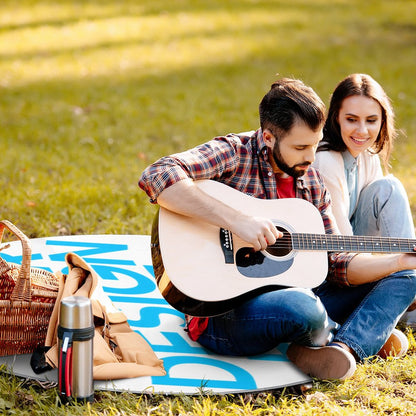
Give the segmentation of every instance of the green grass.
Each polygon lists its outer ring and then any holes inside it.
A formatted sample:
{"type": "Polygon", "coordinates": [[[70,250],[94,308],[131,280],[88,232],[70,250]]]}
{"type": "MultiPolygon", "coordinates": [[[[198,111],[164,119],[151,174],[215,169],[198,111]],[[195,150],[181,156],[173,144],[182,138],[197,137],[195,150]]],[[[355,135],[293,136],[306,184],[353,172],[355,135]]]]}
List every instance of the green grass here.
{"type": "Polygon", "coordinates": [[[255,394],[212,396],[203,393],[193,396],[175,396],[141,395],[128,393],[96,392],[94,404],[65,406],[58,406],[56,388],[45,389],[34,382],[19,379],[0,370],[0,414],[37,415],[149,415],[159,416],[172,415],[254,415],[258,416],[275,415],[302,415],[309,416],[318,414],[327,416],[340,415],[414,415],[416,411],[415,399],[416,391],[416,348],[413,336],[409,333],[412,347],[409,356],[399,360],[390,359],[385,361],[381,359],[360,365],[354,377],[344,382],[326,382],[315,380],[311,388],[302,394],[296,394],[292,388],[255,394]]]}
{"type": "MultiPolygon", "coordinates": [[[[155,209],[136,185],[143,167],[162,155],[186,149],[220,134],[258,128],[257,105],[277,74],[300,78],[315,88],[327,104],[335,83],[351,72],[367,72],[381,82],[392,99],[402,133],[393,156],[393,171],[403,182],[408,192],[412,208],[416,214],[416,157],[414,139],[416,135],[416,85],[414,81],[416,50],[416,0],[375,1],[343,0],[156,0],[126,1],[104,0],[16,1],[4,0],[0,3],[0,141],[2,156],[0,165],[1,217],[13,221],[30,237],[72,234],[148,234],[155,209]]],[[[413,349],[406,360],[381,362],[361,366],[352,380],[342,383],[313,382],[313,390],[304,397],[285,393],[230,398],[184,397],[165,398],[98,392],[96,404],[70,411],[55,406],[56,391],[42,389],[2,373],[0,393],[0,413],[33,414],[256,414],[416,414],[414,374],[416,356],[413,349]]]]}

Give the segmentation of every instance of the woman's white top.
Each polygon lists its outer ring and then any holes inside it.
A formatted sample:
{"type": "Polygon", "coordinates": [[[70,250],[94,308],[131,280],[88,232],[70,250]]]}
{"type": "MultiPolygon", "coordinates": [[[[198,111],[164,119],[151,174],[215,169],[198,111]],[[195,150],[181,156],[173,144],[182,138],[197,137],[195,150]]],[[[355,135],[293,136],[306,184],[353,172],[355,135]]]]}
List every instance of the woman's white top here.
{"type": "Polygon", "coordinates": [[[375,180],[382,178],[383,174],[379,157],[366,151],[360,154],[356,159],[355,186],[356,186],[355,195],[359,197],[353,198],[355,206],[351,206],[350,197],[351,190],[348,189],[348,185],[345,168],[343,154],[340,152],[329,150],[317,152],[313,166],[318,169],[331,196],[332,202],[332,210],[341,234],[346,235],[353,235],[353,231],[350,222],[350,213],[353,213],[358,202],[360,193],[363,188],[375,180]]]}

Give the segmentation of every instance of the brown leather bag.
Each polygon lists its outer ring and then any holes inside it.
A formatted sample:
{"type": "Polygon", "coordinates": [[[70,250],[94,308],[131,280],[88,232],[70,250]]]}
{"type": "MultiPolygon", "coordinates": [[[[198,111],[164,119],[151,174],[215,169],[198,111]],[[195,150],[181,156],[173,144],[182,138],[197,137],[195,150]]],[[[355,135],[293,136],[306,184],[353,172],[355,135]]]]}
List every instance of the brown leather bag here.
{"type": "Polygon", "coordinates": [[[46,362],[53,367],[57,367],[58,356],[57,330],[59,323],[60,300],[68,296],[84,296],[90,298],[94,317],[95,333],[93,341],[93,380],[106,380],[147,376],[161,376],[166,375],[163,365],[163,361],[158,358],[145,339],[131,329],[126,316],[114,306],[108,296],[104,293],[98,276],[82,258],[73,253],[68,253],[65,259],[69,269],[68,275],[57,273],[60,280],[59,291],[48,329],[45,343],[45,347],[51,347],[46,353],[46,362]]]}

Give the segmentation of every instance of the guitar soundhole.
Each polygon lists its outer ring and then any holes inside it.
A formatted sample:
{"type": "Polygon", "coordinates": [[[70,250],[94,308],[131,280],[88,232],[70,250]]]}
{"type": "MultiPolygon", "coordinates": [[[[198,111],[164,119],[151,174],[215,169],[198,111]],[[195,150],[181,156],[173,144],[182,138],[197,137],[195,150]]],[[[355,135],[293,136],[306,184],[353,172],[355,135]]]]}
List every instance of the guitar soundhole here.
{"type": "Polygon", "coordinates": [[[289,254],[292,250],[292,246],[291,235],[287,230],[279,226],[275,226],[279,231],[283,233],[283,237],[277,239],[275,244],[267,247],[265,251],[272,256],[277,257],[283,257],[289,254]]]}

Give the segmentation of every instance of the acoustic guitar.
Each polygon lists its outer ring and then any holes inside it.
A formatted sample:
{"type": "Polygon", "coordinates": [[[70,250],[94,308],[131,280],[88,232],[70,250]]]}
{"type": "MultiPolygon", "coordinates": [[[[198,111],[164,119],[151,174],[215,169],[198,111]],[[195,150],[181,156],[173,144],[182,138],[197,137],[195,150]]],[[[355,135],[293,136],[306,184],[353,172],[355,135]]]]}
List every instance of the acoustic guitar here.
{"type": "Polygon", "coordinates": [[[313,288],[324,282],[328,269],[328,252],[415,253],[416,240],[400,238],[364,236],[344,236],[333,234],[325,234],[324,225],[319,210],[312,204],[302,199],[296,198],[264,200],[252,197],[216,181],[202,180],[196,182],[198,187],[213,197],[248,214],[270,218],[278,229],[283,232],[283,237],[278,239],[264,251],[254,251],[252,246],[226,230],[198,220],[175,213],[161,207],[155,219],[152,229],[151,244],[152,260],[156,281],[159,289],[166,301],[179,311],[194,316],[213,316],[229,311],[245,301],[259,294],[285,287],[313,288]]]}

